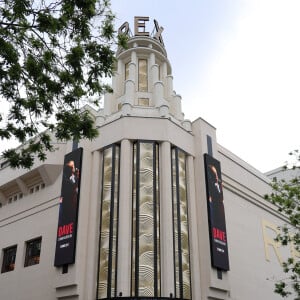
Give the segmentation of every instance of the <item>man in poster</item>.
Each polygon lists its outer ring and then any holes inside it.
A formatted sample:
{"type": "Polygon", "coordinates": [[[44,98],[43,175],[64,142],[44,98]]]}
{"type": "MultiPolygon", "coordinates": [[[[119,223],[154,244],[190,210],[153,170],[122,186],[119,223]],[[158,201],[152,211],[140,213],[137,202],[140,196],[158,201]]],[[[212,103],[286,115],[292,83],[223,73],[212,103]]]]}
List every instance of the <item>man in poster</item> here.
{"type": "Polygon", "coordinates": [[[63,187],[61,195],[60,204],[60,216],[59,221],[64,224],[65,224],[75,219],[77,204],[78,189],[78,185],[80,177],[80,172],[78,168],[76,168],[74,160],[70,160],[64,165],[62,185],[63,187]]]}
{"type": "Polygon", "coordinates": [[[82,148],[78,148],[65,156],[62,180],[61,194],[59,208],[59,214],[57,235],[55,259],[54,265],[59,266],[74,263],[75,259],[76,234],[77,232],[77,220],[79,203],[80,181],[80,174],[82,155],[82,148]]]}
{"type": "Polygon", "coordinates": [[[206,154],[205,159],[206,182],[207,192],[208,218],[209,222],[210,238],[211,252],[212,266],[222,270],[229,270],[228,248],[227,243],[226,227],[224,207],[223,198],[223,188],[222,184],[221,175],[220,162],[210,156],[206,154]]]}

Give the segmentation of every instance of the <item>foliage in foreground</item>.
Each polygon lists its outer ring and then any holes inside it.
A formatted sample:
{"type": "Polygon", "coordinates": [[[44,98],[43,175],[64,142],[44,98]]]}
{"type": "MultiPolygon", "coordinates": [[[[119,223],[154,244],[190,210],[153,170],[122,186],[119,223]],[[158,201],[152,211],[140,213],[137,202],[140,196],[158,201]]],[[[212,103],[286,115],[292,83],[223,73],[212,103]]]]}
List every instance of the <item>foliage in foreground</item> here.
{"type": "MultiPolygon", "coordinates": [[[[46,157],[46,151],[53,150],[50,132],[54,133],[56,138],[60,140],[77,140],[81,138],[94,139],[97,135],[97,131],[94,127],[92,117],[86,112],[81,112],[82,103],[91,97],[96,106],[102,94],[111,91],[110,87],[104,84],[100,79],[112,76],[114,63],[114,53],[113,48],[117,44],[113,25],[114,17],[110,9],[110,4],[108,0],[0,0],[0,106],[0,142],[8,144],[10,139],[15,139],[23,145],[26,141],[26,146],[19,150],[7,150],[3,154],[12,167],[24,167],[29,168],[33,163],[34,155],[43,161],[46,157]]],[[[124,45],[126,41],[124,37],[120,37],[118,43],[124,45]]]]}
{"type": "MultiPolygon", "coordinates": [[[[284,246],[292,243],[294,248],[299,254],[300,250],[300,176],[300,172],[297,172],[293,178],[289,180],[277,180],[275,177],[272,183],[272,187],[273,191],[270,195],[266,195],[265,198],[277,206],[279,211],[285,215],[288,219],[289,223],[282,226],[280,234],[276,237],[276,241],[280,242],[284,246]]],[[[277,293],[283,297],[287,297],[294,294],[296,296],[295,300],[300,300],[300,261],[292,257],[287,259],[282,265],[284,273],[288,276],[285,280],[281,280],[275,284],[275,293],[277,293]]],[[[293,157],[292,164],[292,170],[300,170],[299,164],[300,162],[300,155],[298,150],[296,150],[289,154],[293,157]]],[[[287,170],[288,167],[286,166],[283,171],[287,170]]]]}

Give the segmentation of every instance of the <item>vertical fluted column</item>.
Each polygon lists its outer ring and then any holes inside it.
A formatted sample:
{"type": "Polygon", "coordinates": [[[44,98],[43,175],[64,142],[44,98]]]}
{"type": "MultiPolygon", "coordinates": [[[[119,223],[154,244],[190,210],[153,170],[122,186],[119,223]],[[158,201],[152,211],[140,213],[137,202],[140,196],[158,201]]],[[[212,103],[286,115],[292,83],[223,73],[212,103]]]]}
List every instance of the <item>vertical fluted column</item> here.
{"type": "Polygon", "coordinates": [[[166,98],[169,99],[172,97],[173,93],[173,76],[171,75],[167,75],[166,78],[166,98]]]}
{"type": "Polygon", "coordinates": [[[136,77],[137,58],[137,55],[135,51],[132,51],[131,56],[131,62],[129,64],[129,79],[133,81],[135,83],[137,78],[136,77]]]}
{"type": "Polygon", "coordinates": [[[131,54],[131,62],[129,62],[129,74],[128,78],[125,82],[125,95],[123,99],[124,99],[122,105],[122,111],[126,113],[126,114],[130,114],[131,109],[134,104],[135,94],[135,90],[136,74],[137,58],[136,53],[134,50],[131,54]]]}
{"type": "MultiPolygon", "coordinates": [[[[161,64],[161,68],[160,73],[161,73],[160,80],[162,80],[165,86],[166,87],[167,87],[167,81],[168,71],[168,67],[166,62],[164,62],[161,64]]],[[[167,97],[167,94],[165,94],[165,97],[167,97]]],[[[166,93],[166,88],[165,90],[166,93]]]]}
{"type": "Polygon", "coordinates": [[[112,111],[112,101],[111,103],[112,95],[110,94],[105,94],[104,97],[104,115],[107,116],[111,115],[112,111]]]}
{"type": "Polygon", "coordinates": [[[173,76],[171,75],[167,75],[166,78],[166,89],[165,87],[166,98],[169,104],[169,108],[170,112],[174,117],[175,115],[175,110],[174,99],[173,82],[173,76]]]}
{"type": "Polygon", "coordinates": [[[163,94],[161,94],[161,88],[163,85],[162,86],[162,82],[159,81],[159,67],[155,62],[155,56],[153,52],[152,54],[151,52],[149,61],[150,67],[150,75],[149,73],[151,80],[151,89],[153,92],[153,98],[154,106],[158,107],[159,106],[162,104],[160,103],[163,98],[163,94]]]}
{"type": "Polygon", "coordinates": [[[195,181],[194,164],[193,157],[189,155],[187,158],[187,176],[188,180],[187,191],[189,203],[188,207],[189,223],[189,230],[190,254],[191,278],[192,291],[193,297],[191,298],[195,299],[196,295],[201,295],[200,286],[200,273],[199,254],[200,256],[199,250],[197,230],[197,217],[198,219],[197,212],[196,200],[195,187],[195,181]]]}
{"type": "Polygon", "coordinates": [[[150,53],[149,60],[149,65],[150,71],[149,75],[151,79],[150,81],[150,85],[155,85],[153,84],[159,80],[158,71],[158,66],[155,61],[155,55],[154,53],[150,53]]]}
{"type": "Polygon", "coordinates": [[[131,240],[132,234],[131,230],[132,210],[132,146],[129,140],[122,140],[121,145],[120,175],[119,218],[118,250],[117,282],[117,295],[120,295],[121,292],[123,296],[130,296],[131,274],[131,240]]]}
{"type": "Polygon", "coordinates": [[[155,62],[155,57],[154,53],[151,53],[149,59],[149,66],[150,70],[149,75],[149,83],[150,91],[154,92],[153,91],[155,81],[156,82],[159,80],[158,75],[158,67],[155,62]]]}
{"type": "Polygon", "coordinates": [[[117,97],[118,97],[124,93],[124,85],[123,81],[124,79],[123,75],[124,71],[124,66],[122,60],[118,60],[117,72],[115,74],[112,78],[112,87],[114,92],[116,96],[117,97]]]}
{"type": "Polygon", "coordinates": [[[181,96],[179,95],[175,95],[174,98],[173,102],[174,108],[174,115],[177,119],[182,120],[183,120],[183,117],[181,103],[181,96]]]}
{"type": "Polygon", "coordinates": [[[174,289],[174,270],[173,247],[173,231],[172,226],[173,222],[172,217],[172,205],[171,166],[171,146],[169,142],[164,142],[161,144],[160,167],[160,177],[161,183],[160,187],[161,191],[161,256],[161,265],[162,291],[161,296],[165,297],[169,297],[171,293],[175,296],[174,289]]]}
{"type": "Polygon", "coordinates": [[[163,116],[167,115],[169,111],[169,106],[168,102],[164,99],[164,86],[163,82],[159,80],[159,65],[155,63],[155,57],[154,53],[150,53],[150,61],[151,75],[153,86],[153,100],[154,106],[159,108],[160,110],[160,115],[163,116]]]}

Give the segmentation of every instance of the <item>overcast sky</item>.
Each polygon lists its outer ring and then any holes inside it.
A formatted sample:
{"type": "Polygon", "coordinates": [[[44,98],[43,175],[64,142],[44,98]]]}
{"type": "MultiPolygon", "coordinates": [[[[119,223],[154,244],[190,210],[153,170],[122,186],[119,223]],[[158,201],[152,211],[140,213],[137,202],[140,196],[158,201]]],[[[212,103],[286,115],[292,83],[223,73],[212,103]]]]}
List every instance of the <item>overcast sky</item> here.
{"type": "MultiPolygon", "coordinates": [[[[111,0],[113,12],[117,15],[116,28],[127,20],[133,32],[134,24],[134,16],[149,16],[150,20],[148,24],[149,32],[154,28],[153,19],[157,20],[164,29],[162,34],[174,77],[174,90],[182,96],[182,105],[185,118],[193,121],[199,116],[217,128],[217,139],[220,144],[259,170],[264,172],[278,167],[284,164],[291,150],[300,149],[299,131],[300,93],[300,0],[139,0],[111,0]]],[[[0,150],[6,146],[2,143],[0,150]]]]}
{"type": "Polygon", "coordinates": [[[217,138],[219,143],[262,172],[284,165],[290,151],[300,147],[299,135],[300,89],[300,0],[175,0],[169,1],[153,0],[112,0],[112,8],[117,17],[117,26],[128,20],[133,32],[134,16],[150,16],[149,31],[153,28],[153,18],[164,28],[163,35],[165,45],[172,68],[174,79],[174,90],[182,96],[182,104],[185,118],[192,120],[201,117],[217,128],[217,138]]]}

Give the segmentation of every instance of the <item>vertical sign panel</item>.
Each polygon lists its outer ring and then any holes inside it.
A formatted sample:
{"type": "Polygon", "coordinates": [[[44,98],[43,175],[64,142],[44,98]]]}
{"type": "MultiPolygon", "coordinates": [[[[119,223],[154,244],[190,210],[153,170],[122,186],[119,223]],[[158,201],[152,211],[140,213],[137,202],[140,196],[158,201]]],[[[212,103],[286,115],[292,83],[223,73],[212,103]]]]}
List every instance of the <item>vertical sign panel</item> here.
{"type": "Polygon", "coordinates": [[[76,242],[77,224],[79,201],[82,156],[83,148],[79,148],[66,155],[65,154],[63,173],[61,192],[57,235],[55,259],[54,265],[58,267],[63,265],[75,263],[75,254],[76,242]]]}
{"type": "Polygon", "coordinates": [[[206,153],[204,156],[205,164],[206,183],[207,199],[208,215],[210,239],[211,255],[212,266],[221,270],[225,271],[229,270],[229,265],[228,250],[226,228],[225,215],[223,199],[223,188],[222,184],[220,162],[215,159],[206,153]]]}

